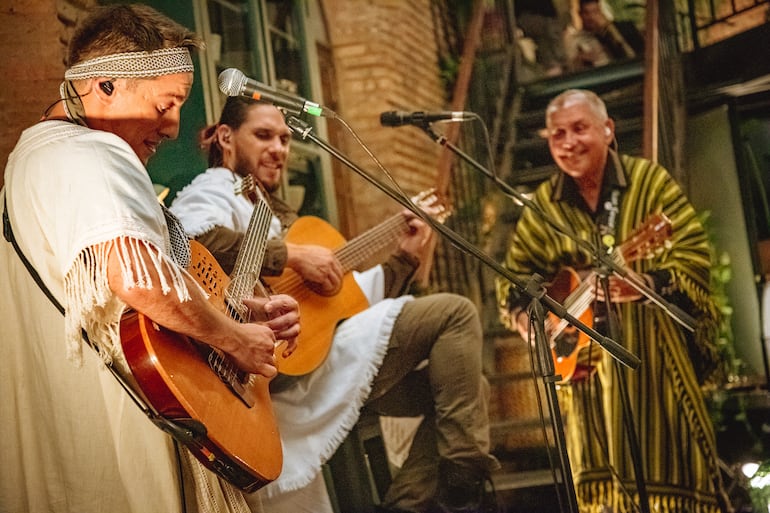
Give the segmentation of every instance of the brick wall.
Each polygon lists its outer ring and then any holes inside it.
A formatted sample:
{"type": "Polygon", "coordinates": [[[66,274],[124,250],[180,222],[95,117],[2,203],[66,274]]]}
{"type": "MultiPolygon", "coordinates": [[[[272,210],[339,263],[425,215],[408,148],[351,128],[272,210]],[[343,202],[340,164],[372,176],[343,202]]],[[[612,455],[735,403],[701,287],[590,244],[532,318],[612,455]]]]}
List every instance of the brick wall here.
{"type": "Polygon", "coordinates": [[[63,76],[65,45],[74,21],[86,6],[95,3],[87,0],[15,0],[0,7],[0,47],[2,54],[0,61],[0,74],[3,83],[0,89],[0,166],[4,169],[9,154],[15,145],[22,130],[36,122],[41,116],[46,107],[58,98],[58,88],[63,76]]]}
{"type": "MultiPolygon", "coordinates": [[[[381,112],[391,110],[441,110],[445,108],[445,94],[439,75],[437,32],[431,12],[431,0],[323,0],[323,5],[327,19],[339,100],[336,111],[351,126],[407,193],[412,194],[434,185],[440,147],[419,129],[412,127],[389,128],[380,126],[379,117],[381,112]]],[[[382,221],[384,214],[396,211],[400,208],[383,193],[345,167],[335,173],[341,230],[349,235],[356,234],[382,221]]],[[[339,130],[340,138],[337,144],[353,162],[383,178],[374,163],[345,130],[339,130]]]]}

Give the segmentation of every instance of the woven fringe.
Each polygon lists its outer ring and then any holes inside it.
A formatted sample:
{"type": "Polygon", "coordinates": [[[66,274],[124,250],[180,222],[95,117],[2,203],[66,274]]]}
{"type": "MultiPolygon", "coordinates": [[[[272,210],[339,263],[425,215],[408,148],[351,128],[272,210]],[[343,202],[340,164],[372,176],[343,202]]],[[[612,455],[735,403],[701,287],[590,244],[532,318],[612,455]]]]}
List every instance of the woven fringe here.
{"type": "MultiPolygon", "coordinates": [[[[612,513],[634,513],[638,511],[639,498],[635,491],[631,497],[608,481],[591,481],[578,485],[577,490],[579,509],[582,513],[605,513],[610,506],[612,513]]],[[[714,500],[706,500],[700,499],[694,494],[690,496],[673,493],[668,494],[647,492],[650,509],[656,513],[721,513],[720,509],[714,500]]]]}
{"type": "Polygon", "coordinates": [[[337,420],[338,425],[333,435],[329,437],[327,444],[319,450],[317,457],[313,457],[313,463],[307,465],[301,474],[290,480],[281,479],[266,486],[262,491],[269,499],[287,492],[299,490],[309,485],[321,471],[322,465],[330,459],[349,434],[358,420],[361,409],[364,405],[371,391],[372,383],[378,372],[388,348],[388,342],[394,323],[406,301],[411,300],[411,296],[403,296],[396,300],[399,304],[397,309],[391,309],[376,336],[384,338],[383,343],[377,345],[376,351],[365,369],[365,385],[360,388],[359,393],[350,400],[356,407],[346,409],[346,414],[337,420]]]}
{"type": "Polygon", "coordinates": [[[107,270],[110,251],[115,250],[118,258],[124,286],[128,289],[135,287],[149,290],[154,286],[149,269],[151,265],[159,277],[161,289],[164,295],[174,290],[180,303],[191,299],[185,280],[186,271],[177,266],[173,261],[150,242],[124,236],[117,245],[113,239],[84,249],[78,256],[64,277],[65,313],[65,333],[68,358],[79,366],[82,362],[82,329],[86,331],[92,344],[96,347],[105,363],[109,365],[120,352],[120,319],[126,305],[110,290],[107,270]],[[139,249],[144,248],[149,258],[148,263],[139,249]]]}
{"type": "MultiPolygon", "coordinates": [[[[379,370],[381,364],[387,351],[388,345],[384,344],[378,347],[376,358],[372,360],[368,366],[365,379],[368,384],[368,386],[361,389],[355,400],[356,407],[355,410],[349,410],[349,414],[344,417],[341,421],[339,429],[335,435],[321,452],[321,457],[323,461],[328,461],[334,454],[339,446],[346,438],[359,419],[361,409],[364,405],[371,391],[371,385],[379,370]]],[[[309,480],[305,485],[309,484],[309,480]]]]}
{"type": "Polygon", "coordinates": [[[367,368],[366,379],[369,385],[361,390],[353,400],[355,404],[355,409],[349,409],[347,414],[339,420],[339,426],[324,448],[320,450],[318,464],[308,468],[308,471],[290,482],[282,483],[280,487],[270,486],[263,490],[269,498],[276,497],[283,493],[299,490],[309,485],[321,471],[322,465],[330,459],[349,434],[358,420],[361,409],[365,403],[371,390],[371,384],[377,373],[387,350],[387,344],[381,345],[374,360],[367,368]]]}

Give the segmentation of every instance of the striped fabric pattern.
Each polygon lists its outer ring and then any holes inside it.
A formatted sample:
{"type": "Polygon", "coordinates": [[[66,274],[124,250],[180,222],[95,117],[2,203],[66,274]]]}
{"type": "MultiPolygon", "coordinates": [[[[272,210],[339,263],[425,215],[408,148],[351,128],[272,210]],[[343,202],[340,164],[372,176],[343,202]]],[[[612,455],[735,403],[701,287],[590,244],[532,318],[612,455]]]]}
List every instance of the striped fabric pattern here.
{"type": "MultiPolygon", "coordinates": [[[[707,236],[692,207],[678,185],[663,167],[642,158],[620,156],[628,186],[622,195],[616,237],[621,242],[652,214],[661,211],[671,220],[673,229],[672,244],[653,258],[629,264],[635,272],[669,270],[671,285],[659,293],[669,298],[685,295],[690,300],[680,305],[697,320],[699,328],[689,344],[680,326],[657,306],[646,302],[624,303],[618,309],[623,337],[619,342],[642,359],[637,370],[622,369],[633,413],[632,422],[637,434],[651,507],[657,512],[717,513],[719,509],[716,497],[721,485],[717,463],[715,436],[691,359],[716,359],[715,328],[718,314],[709,293],[709,272],[712,256],[707,236]]],[[[637,501],[634,473],[617,385],[618,374],[612,357],[595,344],[585,351],[601,351],[599,368],[592,378],[560,388],[560,403],[564,417],[568,448],[581,512],[599,513],[607,505],[616,513],[635,510],[630,501],[637,501]]],[[[564,266],[583,268],[592,266],[592,255],[578,248],[574,241],[559,233],[527,208],[517,224],[504,265],[513,272],[526,277],[536,272],[548,279],[564,266]]],[[[544,182],[537,190],[533,201],[551,218],[569,227],[585,240],[596,240],[597,227],[590,214],[565,201],[552,201],[555,180],[544,182]]],[[[501,280],[498,284],[498,297],[502,307],[508,300],[511,285],[501,280]]]]}

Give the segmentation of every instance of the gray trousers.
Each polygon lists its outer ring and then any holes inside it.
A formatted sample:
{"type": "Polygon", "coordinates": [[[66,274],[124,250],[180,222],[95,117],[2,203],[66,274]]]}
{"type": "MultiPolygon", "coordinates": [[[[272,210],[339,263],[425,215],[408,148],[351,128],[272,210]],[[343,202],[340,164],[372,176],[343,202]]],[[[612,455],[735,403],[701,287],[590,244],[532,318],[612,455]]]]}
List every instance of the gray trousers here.
{"type": "Polygon", "coordinates": [[[401,469],[396,474],[383,502],[386,507],[418,512],[424,511],[436,495],[439,459],[445,459],[473,469],[493,470],[498,462],[488,453],[490,447],[488,413],[489,386],[482,372],[482,331],[476,306],[466,298],[454,294],[440,293],[417,298],[405,304],[395,323],[388,350],[375,380],[365,407],[382,415],[401,417],[426,416],[417,431],[408,456],[401,469]],[[413,370],[427,358],[428,365],[420,370],[413,370]]]}

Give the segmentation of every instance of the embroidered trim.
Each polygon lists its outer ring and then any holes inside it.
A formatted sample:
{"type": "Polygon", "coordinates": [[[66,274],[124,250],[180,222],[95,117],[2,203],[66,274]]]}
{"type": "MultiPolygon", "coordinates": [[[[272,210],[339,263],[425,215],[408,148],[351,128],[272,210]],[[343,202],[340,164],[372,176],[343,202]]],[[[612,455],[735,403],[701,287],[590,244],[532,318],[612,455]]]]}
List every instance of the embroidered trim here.
{"type": "Polygon", "coordinates": [[[162,49],[149,52],[128,52],[109,55],[87,60],[71,66],[64,74],[65,80],[77,80],[101,77],[120,78],[148,78],[171,74],[186,72],[193,72],[194,68],[189,49],[185,47],[175,47],[162,49]]]}

